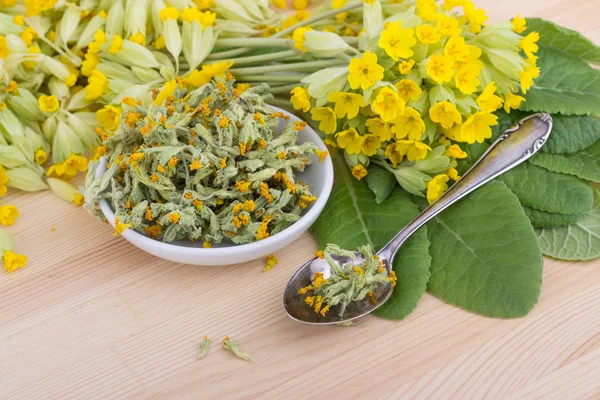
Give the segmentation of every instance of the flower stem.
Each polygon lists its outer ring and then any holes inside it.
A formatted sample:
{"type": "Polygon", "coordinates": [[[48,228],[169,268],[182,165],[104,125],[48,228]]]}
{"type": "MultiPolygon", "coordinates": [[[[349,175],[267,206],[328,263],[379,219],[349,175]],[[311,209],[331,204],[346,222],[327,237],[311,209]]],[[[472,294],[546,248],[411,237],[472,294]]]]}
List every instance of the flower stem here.
{"type": "Polygon", "coordinates": [[[299,71],[319,69],[343,64],[338,59],[334,59],[332,60],[327,60],[307,61],[295,63],[271,65],[255,67],[239,68],[234,68],[230,70],[231,73],[236,74],[255,74],[275,72],[288,71],[290,70],[295,71],[299,71]]]}
{"type": "Polygon", "coordinates": [[[277,75],[247,75],[239,74],[235,75],[236,79],[240,81],[253,82],[279,82],[284,83],[289,82],[293,82],[297,83],[307,76],[307,74],[299,74],[277,75]]]}
{"type": "Polygon", "coordinates": [[[215,46],[218,47],[240,47],[238,46],[260,48],[269,46],[274,47],[288,47],[289,39],[279,38],[233,38],[231,39],[217,39],[215,46]]]}
{"type": "Polygon", "coordinates": [[[272,86],[269,91],[272,94],[287,94],[298,85],[294,84],[290,84],[292,85],[273,86],[275,87],[272,86]]]}
{"type": "Polygon", "coordinates": [[[318,14],[303,21],[301,21],[271,36],[271,38],[277,38],[284,37],[294,32],[297,28],[312,24],[316,22],[336,15],[345,12],[350,11],[363,6],[363,2],[358,2],[350,4],[343,7],[332,10],[318,14]]]}
{"type": "Polygon", "coordinates": [[[235,49],[224,51],[217,52],[209,54],[206,58],[207,61],[219,60],[228,59],[235,57],[252,50],[251,48],[239,48],[235,49]]]}

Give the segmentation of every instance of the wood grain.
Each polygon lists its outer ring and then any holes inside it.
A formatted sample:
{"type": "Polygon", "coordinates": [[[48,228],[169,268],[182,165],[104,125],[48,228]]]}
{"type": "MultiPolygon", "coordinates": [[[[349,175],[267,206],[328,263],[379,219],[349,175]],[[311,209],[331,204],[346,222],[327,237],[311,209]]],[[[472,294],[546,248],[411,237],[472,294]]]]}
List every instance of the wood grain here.
{"type": "MultiPolygon", "coordinates": [[[[527,318],[504,320],[483,318],[447,304],[425,294],[415,313],[399,323],[368,316],[355,327],[314,327],[301,325],[286,318],[281,307],[281,291],[293,270],[317,249],[313,238],[307,234],[277,254],[281,263],[268,273],[262,273],[263,260],[227,267],[196,267],[166,262],[137,250],[89,215],[47,193],[26,194],[13,192],[4,201],[19,206],[22,216],[11,229],[20,252],[30,255],[29,266],[11,275],[0,273],[0,394],[1,399],[222,398],[300,398],[314,393],[335,398],[439,399],[600,399],[600,262],[567,263],[546,259],[541,300],[527,318]],[[240,347],[256,357],[256,363],[243,362],[220,348],[220,339],[228,334],[239,341],[240,347]],[[197,361],[198,344],[205,334],[216,340],[207,358],[197,361]]],[[[596,43],[600,42],[599,0],[484,0],[476,2],[495,20],[507,19],[515,14],[544,17],[587,34],[596,43]]]]}

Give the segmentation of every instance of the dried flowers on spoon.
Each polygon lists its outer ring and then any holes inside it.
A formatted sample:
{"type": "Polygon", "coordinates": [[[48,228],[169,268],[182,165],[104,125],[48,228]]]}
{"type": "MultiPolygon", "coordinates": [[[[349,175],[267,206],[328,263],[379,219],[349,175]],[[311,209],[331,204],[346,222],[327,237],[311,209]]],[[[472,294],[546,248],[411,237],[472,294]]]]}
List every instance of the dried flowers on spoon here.
{"type": "Polygon", "coordinates": [[[154,93],[153,103],[147,106],[127,98],[122,101],[123,110],[118,127],[114,132],[101,131],[105,155],[108,161],[107,170],[100,178],[94,177],[100,161],[93,163],[87,175],[85,190],[86,208],[100,217],[98,201],[107,198],[115,211],[116,235],[130,228],[167,242],[185,239],[204,242],[206,246],[226,240],[239,244],[261,240],[282,230],[296,221],[305,208],[317,198],[311,194],[308,185],[296,179],[295,173],[324,155],[312,142],[298,143],[297,135],[306,125],[302,122],[288,122],[279,134],[277,128],[284,116],[269,109],[261,96],[262,86],[251,88],[237,84],[229,75],[192,91],[173,83],[154,93]]]}

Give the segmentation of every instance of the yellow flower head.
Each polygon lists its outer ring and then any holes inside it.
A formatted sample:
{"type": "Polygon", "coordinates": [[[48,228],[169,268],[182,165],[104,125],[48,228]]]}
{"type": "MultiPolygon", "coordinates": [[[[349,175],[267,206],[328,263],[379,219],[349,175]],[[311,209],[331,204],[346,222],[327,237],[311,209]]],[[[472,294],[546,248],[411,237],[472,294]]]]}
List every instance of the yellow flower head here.
{"type": "Polygon", "coordinates": [[[57,3],[57,0],[24,0],[23,2],[25,6],[25,14],[29,17],[41,14],[43,12],[53,9],[55,4],[57,3]]]}
{"type": "Polygon", "coordinates": [[[348,66],[349,72],[348,80],[352,89],[356,89],[360,87],[363,90],[371,87],[379,80],[383,79],[384,68],[377,64],[377,55],[368,51],[365,51],[361,58],[353,58],[348,66]]]}
{"type": "Polygon", "coordinates": [[[85,100],[95,100],[103,95],[108,92],[109,88],[107,79],[105,75],[95,69],[91,74],[91,75],[88,79],[88,85],[85,90],[85,100]]]}
{"type": "Polygon", "coordinates": [[[452,37],[457,36],[461,34],[462,30],[459,26],[459,21],[455,18],[451,16],[441,14],[438,19],[437,24],[437,29],[441,35],[446,36],[452,37]]]}
{"type": "Polygon", "coordinates": [[[434,44],[440,41],[441,35],[436,27],[429,25],[419,25],[416,29],[416,34],[417,38],[421,43],[426,44],[434,44]]]}
{"type": "Polygon", "coordinates": [[[471,94],[477,91],[480,84],[478,77],[481,71],[480,65],[473,63],[469,63],[461,68],[455,76],[454,79],[456,87],[464,94],[471,94]]]}
{"type": "Polygon", "coordinates": [[[76,175],[78,171],[83,172],[87,170],[88,164],[88,160],[83,156],[79,155],[75,155],[71,154],[62,164],[62,169],[64,174],[69,177],[72,177],[76,175]]]}
{"type": "Polygon", "coordinates": [[[173,20],[177,20],[179,17],[179,11],[174,7],[167,7],[162,9],[159,13],[160,19],[163,21],[169,20],[169,19],[173,20]]]}
{"type": "Polygon", "coordinates": [[[427,185],[427,197],[429,204],[433,203],[436,200],[448,189],[447,183],[449,179],[448,175],[444,174],[441,174],[436,176],[429,181],[427,185]]]}
{"type": "Polygon", "coordinates": [[[512,109],[518,109],[520,105],[524,100],[525,102],[525,98],[521,96],[509,93],[504,96],[504,108],[505,112],[510,113],[511,108],[512,109]]]}
{"type": "Polygon", "coordinates": [[[174,79],[165,83],[163,88],[154,100],[154,104],[157,105],[162,105],[165,100],[169,97],[173,95],[177,87],[177,83],[174,79]]]}
{"type": "Polygon", "coordinates": [[[8,181],[8,178],[6,169],[1,165],[0,166],[0,196],[2,196],[6,195],[7,191],[7,187],[6,185],[8,181]]]}
{"type": "Polygon", "coordinates": [[[81,74],[84,76],[91,76],[96,67],[100,62],[100,57],[96,54],[92,54],[88,52],[85,56],[85,60],[82,62],[81,69],[81,74]]]}
{"type": "Polygon", "coordinates": [[[11,205],[7,205],[5,206],[0,206],[0,224],[6,226],[14,224],[15,220],[19,217],[19,212],[17,208],[15,206],[11,205]]]}
{"type": "Polygon", "coordinates": [[[57,111],[59,107],[59,103],[55,95],[45,96],[47,95],[41,95],[38,100],[40,110],[50,113],[57,111]]]}
{"type": "Polygon", "coordinates": [[[405,102],[411,101],[417,101],[420,97],[422,93],[422,90],[419,85],[415,82],[409,79],[403,79],[395,84],[398,94],[405,102]]]}
{"type": "Polygon", "coordinates": [[[299,10],[294,14],[283,21],[281,27],[284,29],[288,28],[296,24],[309,18],[310,18],[310,13],[306,10],[299,10]]]}
{"type": "Polygon", "coordinates": [[[387,24],[385,29],[381,33],[380,38],[377,45],[384,50],[390,57],[396,61],[400,58],[410,58],[413,54],[412,47],[416,44],[416,40],[414,36],[414,31],[410,28],[402,28],[402,21],[395,21],[387,24]]]}
{"type": "Polygon", "coordinates": [[[42,148],[40,148],[35,151],[34,158],[37,164],[40,165],[44,164],[47,160],[48,155],[46,151],[42,148]]]}
{"type": "Polygon", "coordinates": [[[460,114],[455,105],[447,101],[439,102],[429,109],[429,113],[430,119],[434,122],[440,124],[444,128],[449,129],[455,124],[461,124],[462,120],[461,114],[460,114]]]}
{"type": "Polygon", "coordinates": [[[454,73],[453,66],[454,62],[452,58],[446,55],[437,54],[430,57],[426,65],[426,72],[428,76],[436,82],[441,84],[452,80],[454,73]]]}
{"type": "Polygon", "coordinates": [[[400,73],[405,75],[410,73],[412,69],[415,64],[415,62],[413,59],[409,59],[411,60],[401,62],[398,67],[400,73]]]}
{"type": "Polygon", "coordinates": [[[527,60],[528,64],[524,70],[520,72],[520,84],[521,90],[525,95],[529,89],[533,86],[533,80],[540,76],[540,69],[536,65],[536,61],[535,57],[531,57],[527,60]]]}
{"type": "Polygon", "coordinates": [[[380,138],[376,135],[371,134],[367,134],[362,136],[361,150],[364,155],[370,157],[376,154],[378,149],[381,147],[381,142],[380,138]]]}
{"type": "Polygon", "coordinates": [[[358,164],[352,168],[352,175],[359,181],[366,176],[367,176],[368,172],[366,168],[365,169],[363,165],[358,164]]]}
{"type": "Polygon", "coordinates": [[[451,180],[457,181],[460,179],[460,175],[459,177],[458,172],[455,168],[451,167],[446,171],[446,173],[451,180]]]}
{"type": "Polygon", "coordinates": [[[129,40],[132,42],[139,44],[143,46],[146,46],[146,37],[140,32],[138,32],[138,33],[130,35],[129,40]]]}
{"type": "Polygon", "coordinates": [[[180,217],[179,213],[175,212],[174,212],[170,214],[168,218],[170,223],[176,224],[180,221],[180,217]]]}
{"type": "Polygon", "coordinates": [[[15,253],[8,250],[4,250],[3,255],[3,260],[5,269],[9,274],[20,268],[23,268],[26,264],[28,260],[28,257],[24,255],[15,253]]]}
{"type": "Polygon", "coordinates": [[[310,111],[312,119],[316,121],[320,121],[319,125],[319,129],[326,134],[330,134],[335,132],[337,128],[337,119],[335,114],[333,110],[329,107],[317,107],[319,108],[314,108],[310,111]]]}
{"type": "Polygon", "coordinates": [[[519,14],[513,18],[512,21],[512,28],[514,32],[518,33],[522,33],[527,29],[526,24],[526,19],[522,17],[519,14]]]}
{"type": "Polygon", "coordinates": [[[419,141],[411,140],[399,140],[396,142],[398,145],[398,149],[401,153],[406,155],[407,159],[410,161],[415,161],[426,158],[427,152],[431,150],[429,146],[419,141]]]}
{"type": "Polygon", "coordinates": [[[108,50],[110,54],[116,54],[122,49],[123,45],[123,39],[118,35],[114,35],[110,45],[109,50],[108,50]]]}
{"type": "Polygon", "coordinates": [[[436,4],[435,0],[417,0],[416,4],[419,16],[425,20],[434,20],[438,18],[439,14],[437,13],[438,9],[438,5],[436,4]]]}
{"type": "Polygon", "coordinates": [[[100,126],[105,129],[110,131],[114,131],[118,128],[122,112],[121,107],[114,106],[110,105],[106,105],[101,109],[96,112],[97,121],[100,126]]]}
{"type": "Polygon", "coordinates": [[[387,141],[391,140],[392,136],[392,132],[389,124],[384,121],[380,118],[370,118],[364,123],[370,133],[374,134],[379,137],[381,141],[387,141]]]}
{"type": "Polygon", "coordinates": [[[443,7],[445,10],[449,11],[456,7],[463,6],[467,1],[471,1],[469,0],[444,0],[443,7]]]}
{"type": "Polygon", "coordinates": [[[502,106],[502,98],[495,95],[497,88],[496,82],[492,81],[486,87],[478,97],[477,102],[482,112],[488,113],[492,113],[498,109],[502,106]]]}
{"type": "Polygon", "coordinates": [[[346,115],[348,119],[352,119],[357,116],[359,112],[361,107],[365,107],[367,105],[362,95],[356,93],[344,92],[331,92],[328,97],[328,101],[336,104],[334,110],[338,118],[342,118],[346,115]]]}
{"type": "Polygon", "coordinates": [[[183,10],[181,14],[182,20],[189,23],[198,22],[201,26],[205,28],[214,25],[216,18],[216,14],[212,12],[208,11],[203,12],[197,8],[191,7],[183,10]]]}
{"type": "MultiPolygon", "coordinates": [[[[13,22],[18,25],[20,26],[24,26],[24,15],[15,15],[13,18],[13,22]]],[[[16,4],[16,1],[15,2],[16,4]]]]}
{"type": "Polygon", "coordinates": [[[290,100],[294,109],[302,109],[302,111],[306,112],[310,109],[311,105],[311,99],[309,94],[307,90],[302,87],[298,86],[291,90],[292,95],[290,100]]]}
{"type": "Polygon", "coordinates": [[[271,0],[272,5],[282,10],[287,8],[287,1],[285,0],[271,0]]]}
{"type": "Polygon", "coordinates": [[[391,129],[397,139],[402,139],[407,138],[411,140],[420,140],[425,130],[425,125],[418,111],[411,107],[406,107],[404,113],[395,119],[391,129]]]}
{"type": "Polygon", "coordinates": [[[385,156],[392,162],[393,166],[395,166],[401,162],[404,157],[405,152],[404,154],[401,150],[403,150],[400,143],[396,142],[395,142],[388,145],[385,151],[385,156]]]}
{"type": "Polygon", "coordinates": [[[360,154],[362,147],[363,141],[361,136],[357,132],[354,128],[350,128],[350,129],[340,132],[336,136],[337,143],[339,147],[343,149],[349,154],[360,154]]]}
{"type": "Polygon", "coordinates": [[[497,125],[497,116],[495,115],[483,112],[478,112],[468,117],[461,127],[460,132],[460,141],[466,142],[470,144],[476,142],[481,143],[486,139],[491,138],[492,134],[491,126],[497,125]]]}
{"type": "Polygon", "coordinates": [[[35,37],[36,33],[34,28],[30,27],[27,28],[21,32],[20,37],[27,46],[31,46],[35,37]]]}
{"type": "Polygon", "coordinates": [[[460,36],[455,36],[450,38],[449,38],[444,48],[444,54],[452,59],[456,63],[463,63],[468,61],[471,51],[469,45],[465,44],[465,39],[460,36]]]}
{"type": "Polygon", "coordinates": [[[5,36],[0,35],[0,58],[4,59],[10,54],[10,50],[9,50],[7,41],[5,36]]]}
{"type": "Polygon", "coordinates": [[[372,102],[372,108],[384,121],[389,122],[395,119],[398,115],[403,113],[405,108],[405,101],[400,97],[396,91],[388,87],[383,87],[372,102]]]}
{"type": "Polygon", "coordinates": [[[85,201],[85,197],[80,193],[77,193],[77,192],[73,194],[73,198],[72,202],[76,205],[78,206],[82,206],[83,205],[85,201]]]}
{"type": "Polygon", "coordinates": [[[482,27],[488,19],[487,15],[483,9],[475,9],[474,4],[470,1],[466,1],[463,5],[464,16],[463,18],[465,23],[468,23],[469,31],[474,34],[480,33],[482,27]]]}
{"type": "Polygon", "coordinates": [[[271,254],[266,257],[266,264],[263,270],[263,272],[267,272],[268,271],[277,265],[279,261],[277,257],[273,254],[271,254]]]}
{"type": "Polygon", "coordinates": [[[305,40],[305,33],[312,30],[311,28],[307,27],[300,27],[296,29],[295,29],[293,33],[292,38],[294,42],[294,47],[299,50],[305,53],[308,49],[304,46],[305,40]]]}
{"type": "Polygon", "coordinates": [[[213,5],[214,7],[214,0],[193,0],[194,3],[199,9],[204,10],[211,8],[213,5]]]}
{"type": "Polygon", "coordinates": [[[450,145],[445,154],[450,157],[457,159],[460,159],[468,157],[467,153],[461,149],[459,145],[455,144],[451,145],[451,147],[450,145]]]}
{"type": "Polygon", "coordinates": [[[535,57],[535,53],[539,50],[538,42],[540,37],[538,32],[532,32],[522,39],[521,40],[519,46],[525,53],[529,57],[535,57]]]}

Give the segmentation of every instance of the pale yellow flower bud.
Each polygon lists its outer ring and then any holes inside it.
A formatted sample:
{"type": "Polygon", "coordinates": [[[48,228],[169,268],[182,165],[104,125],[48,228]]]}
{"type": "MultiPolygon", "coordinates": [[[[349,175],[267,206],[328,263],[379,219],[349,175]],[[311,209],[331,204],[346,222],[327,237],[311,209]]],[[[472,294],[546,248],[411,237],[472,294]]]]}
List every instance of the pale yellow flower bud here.
{"type": "Polygon", "coordinates": [[[110,8],[106,20],[106,24],[105,31],[107,35],[122,35],[124,26],[125,12],[124,6],[122,0],[116,0],[110,8]]]}
{"type": "Polygon", "coordinates": [[[69,87],[65,82],[60,80],[53,76],[48,83],[48,88],[51,94],[55,96],[58,100],[61,103],[67,99],[70,95],[70,91],[69,87]]]}
{"type": "Polygon", "coordinates": [[[98,14],[89,21],[80,35],[75,46],[75,50],[81,49],[89,45],[94,39],[95,33],[99,30],[103,30],[107,20],[106,16],[98,14]]]}
{"type": "Polygon", "coordinates": [[[48,187],[42,179],[42,174],[38,171],[33,169],[32,165],[27,165],[7,170],[8,181],[7,186],[26,191],[38,191],[47,189],[48,187]]]}
{"type": "Polygon", "coordinates": [[[304,46],[308,52],[325,57],[333,57],[347,50],[351,50],[351,47],[338,35],[331,32],[315,31],[311,30],[304,33],[304,46]]]}
{"type": "Polygon", "coordinates": [[[9,103],[9,107],[21,118],[41,122],[45,120],[45,117],[43,113],[39,108],[37,99],[30,91],[24,88],[19,88],[19,94],[11,96],[9,103]]]}
{"type": "Polygon", "coordinates": [[[60,35],[60,39],[65,47],[75,32],[81,20],[81,8],[75,5],[75,3],[67,3],[68,6],[62,17],[60,22],[58,25],[59,29],[57,31],[60,35]]]}
{"type": "Polygon", "coordinates": [[[79,135],[72,129],[70,125],[60,119],[58,124],[54,138],[52,151],[53,161],[56,164],[64,162],[71,154],[85,154],[85,147],[82,142],[79,135]]]}
{"type": "Polygon", "coordinates": [[[148,3],[148,0],[129,0],[127,3],[127,7],[125,11],[124,27],[125,31],[125,37],[129,37],[134,34],[140,33],[145,36],[146,34],[146,27],[148,3]]]}
{"type": "Polygon", "coordinates": [[[49,177],[47,179],[47,183],[50,188],[55,195],[64,200],[68,202],[73,202],[74,197],[78,190],[75,186],[70,183],[60,179],[49,177]]]}

